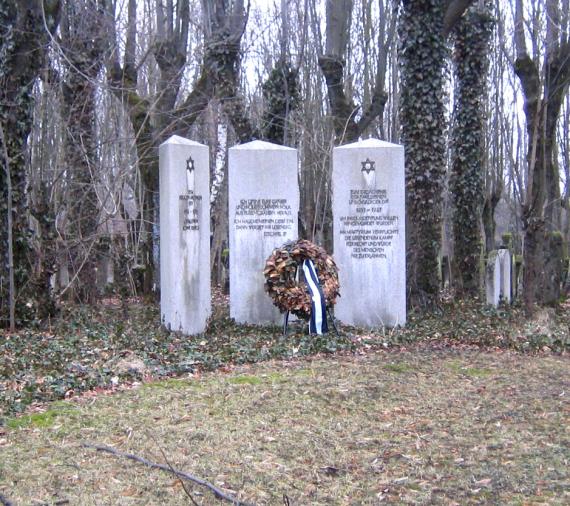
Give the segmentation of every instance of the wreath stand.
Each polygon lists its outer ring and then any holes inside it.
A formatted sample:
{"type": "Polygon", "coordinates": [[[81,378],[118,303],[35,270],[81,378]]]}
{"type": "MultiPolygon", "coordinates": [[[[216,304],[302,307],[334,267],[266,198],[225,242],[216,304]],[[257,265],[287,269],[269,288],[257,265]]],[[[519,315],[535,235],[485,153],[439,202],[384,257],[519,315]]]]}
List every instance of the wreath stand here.
{"type": "MultiPolygon", "coordinates": [[[[335,323],[333,315],[331,314],[330,307],[326,304],[326,312],[325,317],[329,316],[328,317],[336,333],[337,337],[340,337],[339,331],[335,323]]],[[[290,311],[286,310],[284,314],[283,333],[283,337],[286,337],[288,328],[290,311]]],[[[299,273],[298,264],[297,265],[294,277],[298,278],[299,273]]]]}
{"type": "Polygon", "coordinates": [[[305,239],[299,239],[295,241],[290,241],[275,249],[266,261],[263,273],[265,277],[265,289],[275,305],[284,313],[283,333],[286,337],[289,321],[289,314],[292,313],[304,320],[309,319],[309,333],[314,329],[317,334],[327,332],[329,319],[338,337],[339,333],[329,308],[334,304],[339,292],[338,270],[333,258],[321,247],[305,239]],[[300,282],[300,266],[302,266],[304,279],[300,282]],[[317,300],[316,291],[320,296],[320,301],[317,300]]]}
{"type": "MultiPolygon", "coordinates": [[[[334,329],[337,336],[338,337],[340,337],[340,335],[337,327],[335,323],[334,318],[330,311],[330,309],[327,305],[326,310],[326,312],[334,329]]],[[[287,335],[288,324],[289,316],[290,311],[286,311],[284,315],[283,333],[283,337],[286,337],[287,335]]]]}

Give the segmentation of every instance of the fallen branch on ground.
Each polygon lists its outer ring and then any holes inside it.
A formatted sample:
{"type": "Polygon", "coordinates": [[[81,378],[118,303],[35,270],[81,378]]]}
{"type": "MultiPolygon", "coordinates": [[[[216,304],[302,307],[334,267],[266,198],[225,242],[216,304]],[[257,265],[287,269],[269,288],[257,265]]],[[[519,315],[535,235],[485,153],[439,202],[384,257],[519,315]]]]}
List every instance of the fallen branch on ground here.
{"type": "Polygon", "coordinates": [[[90,448],[99,451],[110,453],[116,456],[126,458],[143,464],[149,467],[166,471],[180,478],[190,481],[207,488],[213,492],[214,496],[218,499],[222,499],[230,502],[236,506],[251,506],[250,504],[242,502],[232,496],[227,494],[217,487],[206,481],[184,472],[175,469],[166,465],[155,463],[144,458],[133,454],[120,452],[110,447],[103,445],[96,445],[84,443],[80,446],[87,448],[90,448]]]}
{"type": "MultiPolygon", "coordinates": [[[[190,491],[188,490],[184,481],[180,476],[177,476],[178,479],[183,488],[184,491],[191,501],[194,506],[199,506],[198,504],[192,496],[190,491]]],[[[153,438],[159,449],[164,459],[170,470],[174,474],[176,474],[176,470],[174,468],[170,463],[165,453],[162,448],[154,438],[153,438]]]]}

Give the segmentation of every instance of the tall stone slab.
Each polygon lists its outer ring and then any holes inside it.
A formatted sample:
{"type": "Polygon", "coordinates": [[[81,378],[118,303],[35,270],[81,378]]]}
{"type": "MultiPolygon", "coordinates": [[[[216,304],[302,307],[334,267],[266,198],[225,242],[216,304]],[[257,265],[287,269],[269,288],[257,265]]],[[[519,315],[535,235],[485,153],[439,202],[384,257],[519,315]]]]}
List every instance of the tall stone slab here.
{"type": "Polygon", "coordinates": [[[500,296],[505,303],[510,304],[512,300],[512,256],[510,250],[506,249],[501,249],[497,251],[500,264],[501,274],[501,279],[500,296]]]}
{"type": "Polygon", "coordinates": [[[487,259],[486,278],[486,302],[494,306],[498,306],[501,301],[508,304],[512,302],[512,255],[508,249],[499,249],[490,252],[487,259]]]}
{"type": "Polygon", "coordinates": [[[173,136],[159,146],[160,194],[160,269],[161,291],[161,316],[163,324],[169,329],[191,335],[204,332],[207,320],[211,312],[210,259],[209,157],[208,147],[178,136],[173,136]]]}
{"type": "Polygon", "coordinates": [[[500,301],[501,291],[501,262],[496,249],[488,253],[485,279],[486,299],[487,304],[498,306],[500,301]]]}
{"type": "Polygon", "coordinates": [[[404,147],[375,139],[362,141],[334,148],[332,181],[333,197],[334,257],[339,269],[340,296],[335,307],[335,316],[341,321],[350,325],[370,327],[404,325],[406,321],[406,278],[404,147]]]}
{"type": "Polygon", "coordinates": [[[264,280],[263,271],[266,260],[275,248],[287,242],[298,238],[298,220],[299,200],[297,150],[263,141],[253,141],[229,149],[229,227],[230,257],[230,316],[240,323],[267,324],[280,322],[281,316],[264,290],[264,280]]]}

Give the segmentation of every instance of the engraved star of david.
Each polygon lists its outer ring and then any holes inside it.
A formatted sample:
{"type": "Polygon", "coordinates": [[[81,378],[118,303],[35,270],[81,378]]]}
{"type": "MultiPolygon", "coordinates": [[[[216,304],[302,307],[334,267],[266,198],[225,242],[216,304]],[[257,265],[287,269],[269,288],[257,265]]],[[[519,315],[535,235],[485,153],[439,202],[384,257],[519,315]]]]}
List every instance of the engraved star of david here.
{"type": "Polygon", "coordinates": [[[194,161],[190,156],[186,161],[186,169],[190,174],[193,170],[194,172],[194,161]]]}
{"type": "Polygon", "coordinates": [[[368,174],[375,171],[375,161],[373,161],[368,158],[365,161],[361,162],[362,167],[360,171],[365,172],[368,174]]]}

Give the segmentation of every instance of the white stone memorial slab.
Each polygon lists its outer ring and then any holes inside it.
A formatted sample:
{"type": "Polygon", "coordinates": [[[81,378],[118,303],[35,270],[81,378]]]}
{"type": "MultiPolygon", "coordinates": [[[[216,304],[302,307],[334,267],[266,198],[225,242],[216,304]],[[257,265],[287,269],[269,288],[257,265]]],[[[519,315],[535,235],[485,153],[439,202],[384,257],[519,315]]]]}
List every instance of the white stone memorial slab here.
{"type": "Polygon", "coordinates": [[[298,238],[298,217],[299,203],[297,150],[263,141],[255,141],[229,148],[229,232],[230,254],[230,316],[240,323],[263,324],[280,323],[282,317],[264,290],[264,278],[263,271],[266,260],[275,248],[298,238]]]}
{"type": "Polygon", "coordinates": [[[500,264],[501,274],[500,296],[504,302],[510,304],[512,299],[512,259],[510,250],[506,249],[501,249],[497,251],[500,264]]]}
{"type": "Polygon", "coordinates": [[[368,327],[405,325],[406,319],[406,280],[404,147],[375,139],[367,140],[334,148],[332,181],[333,197],[334,257],[339,269],[340,296],[335,307],[335,315],[340,321],[351,325],[368,327]]]}
{"type": "Polygon", "coordinates": [[[210,261],[209,158],[209,150],[206,146],[178,136],[173,136],[159,146],[160,194],[160,271],[161,293],[161,316],[163,324],[170,329],[188,335],[203,333],[211,312],[210,261]]]}
{"type": "Polygon", "coordinates": [[[510,251],[508,249],[493,250],[488,254],[486,274],[486,302],[496,307],[500,302],[511,303],[512,297],[512,260],[510,251]]]}

